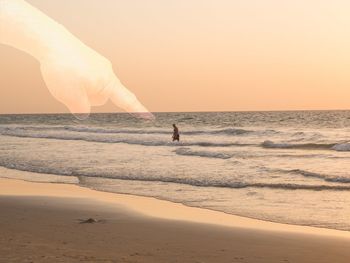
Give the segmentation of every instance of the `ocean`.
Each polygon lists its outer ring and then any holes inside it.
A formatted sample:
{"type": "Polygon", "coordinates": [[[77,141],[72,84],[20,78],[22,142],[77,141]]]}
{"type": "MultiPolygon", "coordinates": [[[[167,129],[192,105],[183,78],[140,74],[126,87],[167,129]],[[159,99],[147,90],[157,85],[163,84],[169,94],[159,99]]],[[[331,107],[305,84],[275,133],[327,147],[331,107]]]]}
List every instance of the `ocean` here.
{"type": "Polygon", "coordinates": [[[123,113],[92,114],[87,120],[79,121],[69,114],[35,115],[0,115],[0,177],[14,178],[31,181],[74,184],[102,191],[148,196],[180,203],[190,206],[210,209],[247,217],[277,222],[345,230],[350,231],[350,111],[290,111],[286,112],[223,112],[155,113],[156,121],[141,120],[123,113]],[[171,141],[173,122],[179,127],[181,138],[180,143],[171,141]]]}

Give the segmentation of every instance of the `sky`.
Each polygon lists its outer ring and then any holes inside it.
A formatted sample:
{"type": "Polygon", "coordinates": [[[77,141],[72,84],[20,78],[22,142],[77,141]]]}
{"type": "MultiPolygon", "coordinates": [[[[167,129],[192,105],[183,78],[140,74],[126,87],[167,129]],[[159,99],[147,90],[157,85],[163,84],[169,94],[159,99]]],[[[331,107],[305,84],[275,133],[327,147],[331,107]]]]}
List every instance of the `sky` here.
{"type": "MultiPolygon", "coordinates": [[[[77,37],[111,61],[116,74],[126,87],[130,89],[150,111],[209,111],[308,110],[350,109],[350,2],[346,0],[293,0],[146,0],[27,0],[33,5],[63,25],[77,37]]],[[[65,106],[56,101],[46,88],[41,75],[38,61],[27,54],[5,45],[0,45],[0,114],[11,113],[43,113],[68,112],[65,106]]],[[[104,106],[93,108],[94,112],[113,112],[119,110],[109,103],[104,106]]]]}

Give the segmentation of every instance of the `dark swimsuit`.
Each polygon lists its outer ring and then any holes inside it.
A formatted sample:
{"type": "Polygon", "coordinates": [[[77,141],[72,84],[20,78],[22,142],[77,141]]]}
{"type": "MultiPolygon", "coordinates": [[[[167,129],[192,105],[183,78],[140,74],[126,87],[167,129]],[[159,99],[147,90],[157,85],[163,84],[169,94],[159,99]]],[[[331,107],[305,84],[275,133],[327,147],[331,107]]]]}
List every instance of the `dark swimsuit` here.
{"type": "Polygon", "coordinates": [[[175,141],[175,140],[179,141],[180,137],[180,136],[177,129],[176,130],[174,129],[173,137],[173,141],[175,141]]]}

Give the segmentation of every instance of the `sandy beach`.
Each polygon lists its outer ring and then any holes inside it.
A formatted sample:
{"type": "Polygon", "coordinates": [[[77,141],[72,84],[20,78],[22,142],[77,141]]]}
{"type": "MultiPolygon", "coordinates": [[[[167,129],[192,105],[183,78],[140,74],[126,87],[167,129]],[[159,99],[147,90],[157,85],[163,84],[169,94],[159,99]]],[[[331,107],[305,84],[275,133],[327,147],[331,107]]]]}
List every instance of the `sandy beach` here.
{"type": "Polygon", "coordinates": [[[9,179],[0,179],[0,205],[1,209],[0,226],[0,262],[350,262],[350,236],[349,232],[298,226],[286,225],[239,217],[208,210],[188,207],[178,204],[152,198],[106,193],[83,188],[74,185],[35,183],[9,179]],[[100,220],[96,223],[81,223],[81,221],[90,218],[100,220]]]}

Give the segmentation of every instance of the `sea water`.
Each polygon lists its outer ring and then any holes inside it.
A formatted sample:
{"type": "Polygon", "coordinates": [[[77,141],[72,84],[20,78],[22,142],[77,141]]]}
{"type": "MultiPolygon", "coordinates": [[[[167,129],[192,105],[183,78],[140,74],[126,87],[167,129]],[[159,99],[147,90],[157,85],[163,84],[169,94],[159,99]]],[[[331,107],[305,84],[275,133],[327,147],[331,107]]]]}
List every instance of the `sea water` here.
{"type": "Polygon", "coordinates": [[[350,230],[350,111],[293,111],[287,112],[232,112],[188,113],[155,113],[156,121],[144,121],[123,113],[93,114],[86,120],[80,121],[68,114],[42,115],[0,115],[0,176],[35,181],[72,183],[97,190],[154,197],[196,207],[201,207],[243,216],[277,222],[346,230],[350,230]],[[171,140],[173,122],[180,128],[180,143],[171,140]]]}

